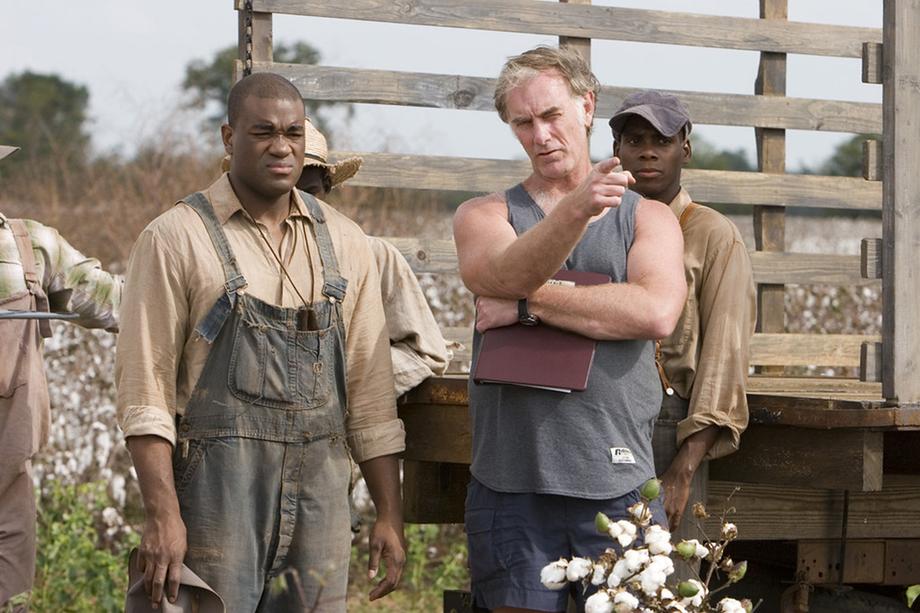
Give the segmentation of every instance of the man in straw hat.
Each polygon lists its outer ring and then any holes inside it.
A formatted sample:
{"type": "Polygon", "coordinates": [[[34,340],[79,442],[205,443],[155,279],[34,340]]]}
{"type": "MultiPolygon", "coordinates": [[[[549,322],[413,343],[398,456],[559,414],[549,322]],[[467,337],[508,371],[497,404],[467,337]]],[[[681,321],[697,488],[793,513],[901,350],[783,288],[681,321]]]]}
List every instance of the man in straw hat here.
{"type": "MultiPolygon", "coordinates": [[[[479,606],[498,611],[564,611],[569,594],[540,584],[541,568],[561,557],[582,556],[595,558],[611,545],[608,535],[597,533],[593,520],[598,510],[615,519],[626,518],[628,508],[639,500],[638,487],[655,475],[650,438],[662,395],[654,360],[654,340],[671,334],[686,299],[680,227],[666,206],[627,190],[631,176],[619,171],[616,157],[591,165],[588,142],[599,84],[584,61],[573,50],[539,47],[507,60],[499,76],[494,97],[496,108],[530,158],[532,173],[516,187],[465,202],[458,210],[453,224],[461,275],[468,288],[478,296],[474,360],[478,359],[482,331],[518,322],[528,325],[552,325],[598,340],[586,390],[567,393],[509,385],[478,384],[471,379],[469,393],[473,432],[472,478],[465,506],[473,597],[479,606]],[[572,287],[546,283],[560,268],[607,274],[613,283],[572,287]]],[[[655,523],[667,523],[660,503],[651,503],[655,523]]],[[[579,587],[572,595],[583,603],[586,593],[579,587]]]]}
{"type": "Polygon", "coordinates": [[[684,242],[684,269],[690,293],[674,332],[661,342],[661,362],[665,388],[672,392],[664,401],[656,432],[656,467],[664,486],[664,503],[672,531],[678,532],[677,537],[694,538],[692,518],[683,519],[687,503],[705,499],[706,468],[700,467],[702,460],[721,457],[736,451],[749,418],[745,391],[749,359],[749,345],[756,319],[756,293],[750,259],[736,225],[715,210],[695,203],[681,184],[681,169],[693,156],[689,135],[693,126],[687,108],[677,97],[650,89],[629,95],[609,121],[614,139],[613,152],[638,181],[632,188],[646,197],[666,203],[681,226],[684,242]]]}
{"type": "MultiPolygon", "coordinates": [[[[12,596],[31,589],[35,567],[35,529],[36,511],[31,474],[31,459],[47,440],[50,422],[50,405],[42,359],[43,339],[51,336],[50,319],[64,316],[81,326],[117,331],[117,314],[122,284],[120,278],[103,271],[98,261],[84,256],[70,245],[56,230],[31,220],[8,219],[0,212],[0,352],[4,357],[0,362],[0,609],[12,596]]],[[[0,146],[0,160],[17,151],[16,147],[0,146]]]]}
{"type": "Polygon", "coordinates": [[[257,73],[237,81],[228,96],[228,121],[220,128],[230,170],[204,191],[191,195],[154,220],[139,236],[129,261],[116,364],[118,417],[137,471],[146,513],[139,562],[152,603],[176,599],[183,562],[220,595],[232,611],[294,611],[344,611],[350,544],[349,483],[351,454],[361,469],[378,512],[370,534],[369,578],[376,578],[382,558],[387,572],[369,593],[374,600],[396,588],[405,559],[397,454],[404,449],[404,430],[396,411],[387,336],[376,267],[365,236],[355,224],[325,204],[296,190],[305,150],[304,105],[297,88],[277,74],[257,73]]]}
{"type": "MultiPolygon", "coordinates": [[[[415,275],[405,258],[394,245],[378,237],[368,237],[381,279],[381,292],[386,319],[396,392],[398,397],[432,376],[444,374],[450,360],[450,354],[436,321],[415,275]]],[[[350,157],[335,163],[328,163],[328,150],[326,138],[308,119],[305,124],[306,145],[303,171],[297,184],[298,188],[322,200],[332,190],[354,176],[362,164],[361,157],[350,157]]]]}

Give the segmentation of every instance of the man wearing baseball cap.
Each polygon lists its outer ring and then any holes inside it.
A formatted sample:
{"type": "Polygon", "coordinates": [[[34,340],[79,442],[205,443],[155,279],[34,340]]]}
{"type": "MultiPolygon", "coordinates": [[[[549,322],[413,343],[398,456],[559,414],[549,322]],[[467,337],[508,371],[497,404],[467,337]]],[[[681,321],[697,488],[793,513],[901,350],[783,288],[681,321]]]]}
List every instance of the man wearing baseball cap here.
{"type": "MultiPolygon", "coordinates": [[[[32,588],[36,557],[35,538],[36,511],[31,473],[31,459],[47,440],[50,422],[50,405],[42,358],[43,339],[51,336],[50,318],[66,313],[68,319],[84,327],[117,331],[117,315],[123,280],[102,270],[98,261],[84,256],[70,245],[56,230],[31,220],[9,219],[0,212],[0,352],[5,356],[0,362],[0,610],[14,596],[32,588]]],[[[18,151],[18,147],[0,146],[0,160],[18,151]]]]}
{"type": "MultiPolygon", "coordinates": [[[[756,317],[755,289],[749,256],[736,226],[719,212],[693,202],[681,183],[681,168],[691,160],[692,149],[689,137],[692,125],[686,106],[674,95],[649,90],[630,94],[609,121],[614,139],[613,151],[637,182],[632,188],[647,198],[666,203],[680,223],[684,241],[684,267],[689,290],[687,301],[674,332],[660,343],[659,361],[666,394],[655,433],[656,469],[664,484],[665,507],[672,531],[679,529],[689,499],[705,501],[706,468],[698,470],[702,461],[734,453],[749,419],[745,390],[749,360],[749,344],[756,317]]],[[[687,523],[676,536],[686,536],[687,523]]]]}

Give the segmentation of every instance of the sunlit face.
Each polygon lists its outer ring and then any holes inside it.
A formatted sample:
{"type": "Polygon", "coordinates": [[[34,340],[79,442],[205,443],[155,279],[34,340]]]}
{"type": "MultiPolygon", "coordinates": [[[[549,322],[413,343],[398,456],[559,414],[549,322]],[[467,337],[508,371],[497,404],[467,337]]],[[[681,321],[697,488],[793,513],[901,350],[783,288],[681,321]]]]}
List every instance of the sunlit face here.
{"type": "Polygon", "coordinates": [[[231,180],[238,183],[245,189],[264,198],[277,198],[291,191],[297,183],[303,164],[305,143],[304,134],[304,108],[301,102],[290,99],[262,98],[250,96],[244,100],[235,126],[223,125],[222,132],[224,143],[232,153],[230,172],[231,180]]]}
{"type": "Polygon", "coordinates": [[[637,181],[631,188],[645,197],[669,204],[680,191],[681,169],[690,159],[692,154],[690,141],[682,136],[682,132],[672,137],[667,137],[663,135],[643,117],[634,114],[624,126],[619,140],[614,145],[614,154],[619,157],[624,170],[630,171],[637,181]]]}
{"type": "Polygon", "coordinates": [[[564,178],[585,161],[589,160],[588,139],[588,130],[594,115],[594,94],[590,93],[583,97],[574,97],[567,83],[559,73],[553,70],[540,73],[509,91],[506,96],[509,124],[531,161],[534,172],[545,179],[552,180],[564,178]]]}

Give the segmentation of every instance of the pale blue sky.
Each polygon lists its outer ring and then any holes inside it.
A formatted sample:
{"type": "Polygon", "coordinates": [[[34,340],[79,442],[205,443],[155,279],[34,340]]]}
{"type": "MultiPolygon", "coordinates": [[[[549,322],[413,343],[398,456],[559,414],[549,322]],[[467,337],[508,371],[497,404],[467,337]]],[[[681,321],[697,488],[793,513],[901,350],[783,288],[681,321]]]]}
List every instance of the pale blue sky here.
{"type": "MultiPolygon", "coordinates": [[[[217,49],[236,42],[236,13],[231,0],[96,0],[76,3],[59,0],[4,0],[3,18],[0,22],[0,77],[24,70],[55,73],[90,87],[95,144],[103,150],[118,146],[130,151],[169,120],[182,131],[190,119],[176,113],[185,65],[194,58],[210,58],[217,49]]],[[[293,16],[275,16],[275,41],[307,40],[321,51],[324,64],[495,77],[505,57],[540,43],[555,41],[547,37],[442,28],[428,28],[293,16]]],[[[520,156],[519,147],[494,113],[358,105],[353,119],[334,122],[340,148],[503,158],[520,156]]],[[[592,50],[594,71],[606,85],[752,94],[758,55],[754,52],[595,41],[592,50]]],[[[881,86],[861,84],[860,60],[791,55],[789,59],[787,92],[789,96],[881,102],[881,86]]],[[[881,27],[882,0],[789,0],[789,18],[798,21],[881,27]]],[[[737,16],[757,17],[758,0],[596,0],[595,4],[737,16]]],[[[803,161],[814,167],[846,134],[790,131],[786,142],[790,168],[803,161]]],[[[722,147],[743,147],[753,158],[754,138],[751,128],[698,126],[697,132],[722,147]]],[[[610,151],[608,131],[597,129],[591,145],[596,158],[610,151]]]]}

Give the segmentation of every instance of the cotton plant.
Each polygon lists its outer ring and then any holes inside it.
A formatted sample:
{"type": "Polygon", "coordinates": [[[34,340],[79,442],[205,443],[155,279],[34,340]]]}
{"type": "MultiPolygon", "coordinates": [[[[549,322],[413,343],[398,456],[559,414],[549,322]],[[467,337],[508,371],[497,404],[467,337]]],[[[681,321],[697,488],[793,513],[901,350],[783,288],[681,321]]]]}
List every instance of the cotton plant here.
{"type": "MultiPolygon", "coordinates": [[[[595,523],[598,532],[607,535],[622,548],[622,553],[611,547],[594,560],[582,557],[564,558],[548,563],[541,571],[541,581],[548,589],[560,590],[579,583],[586,591],[591,585],[597,590],[585,601],[585,613],[751,613],[758,607],[747,599],[723,598],[715,603],[712,596],[744,578],[747,568],[747,562],[735,563],[726,553],[727,545],[738,537],[738,528],[723,515],[718,540],[689,539],[672,544],[671,535],[665,528],[653,523],[649,503],[660,495],[660,482],[652,478],[640,488],[640,501],[628,509],[628,518],[614,521],[602,513],[596,514],[595,523]],[[668,577],[674,573],[674,559],[681,559],[697,569],[702,559],[710,563],[704,575],[674,584],[668,584],[668,577]],[[718,570],[724,575],[724,584],[711,590],[710,586],[718,570]],[[642,544],[637,544],[640,536],[642,544]]],[[[698,521],[709,517],[703,505],[696,502],[692,511],[698,521]]]]}

